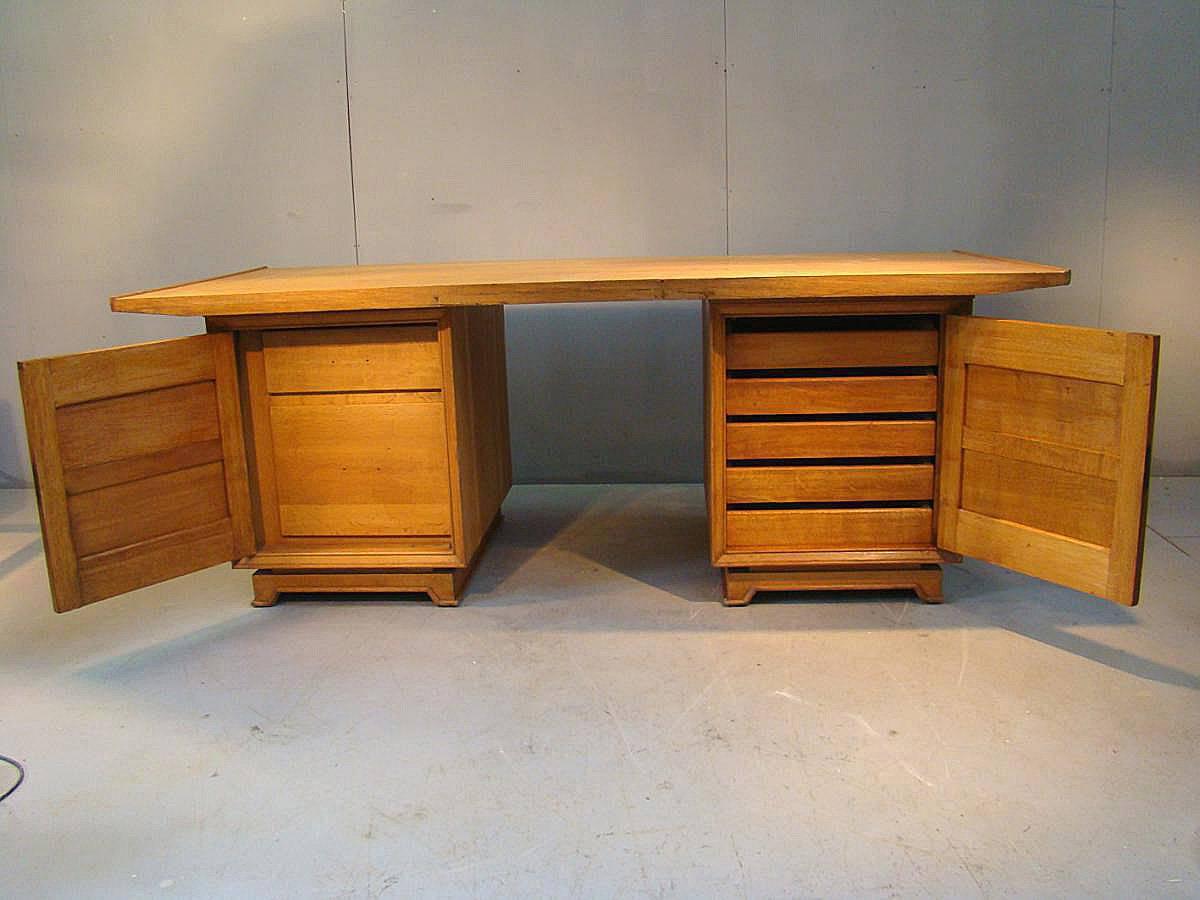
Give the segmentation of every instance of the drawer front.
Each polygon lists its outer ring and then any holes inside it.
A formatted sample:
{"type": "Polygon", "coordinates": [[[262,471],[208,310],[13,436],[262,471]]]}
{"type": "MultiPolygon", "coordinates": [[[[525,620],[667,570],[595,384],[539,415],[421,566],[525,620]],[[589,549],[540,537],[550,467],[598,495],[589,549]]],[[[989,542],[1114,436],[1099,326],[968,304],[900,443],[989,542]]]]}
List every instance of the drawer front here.
{"type": "Polygon", "coordinates": [[[931,420],[902,420],[898,421],[778,422],[736,422],[727,424],[726,450],[728,459],[782,459],[866,457],[902,457],[933,456],[935,444],[935,423],[931,420]]]}
{"type": "Polygon", "coordinates": [[[410,325],[282,330],[263,332],[263,349],[267,388],[272,393],[332,392],[337,391],[418,391],[439,390],[442,386],[441,360],[436,325],[423,323],[410,325]]]}
{"type": "Polygon", "coordinates": [[[726,407],[728,415],[817,414],[914,412],[935,411],[937,404],[937,378],[933,375],[879,376],[836,378],[731,378],[726,381],[726,407]]]}
{"type": "Polygon", "coordinates": [[[356,536],[400,537],[447,536],[452,533],[451,499],[444,404],[439,393],[296,395],[274,396],[269,403],[281,534],[285,537],[356,536]]]}
{"type": "Polygon", "coordinates": [[[808,466],[732,467],[726,470],[725,491],[727,503],[794,503],[898,501],[930,500],[933,495],[933,464],[904,464],[869,466],[808,466]]]}
{"type": "Polygon", "coordinates": [[[931,546],[933,537],[931,508],[896,508],[745,510],[731,510],[727,512],[726,533],[728,550],[736,551],[770,551],[915,548],[931,546]]]}
{"type": "Polygon", "coordinates": [[[938,359],[938,333],[934,328],[902,330],[808,331],[777,331],[732,333],[727,336],[726,367],[731,370],[746,369],[936,366],[938,359]]]}

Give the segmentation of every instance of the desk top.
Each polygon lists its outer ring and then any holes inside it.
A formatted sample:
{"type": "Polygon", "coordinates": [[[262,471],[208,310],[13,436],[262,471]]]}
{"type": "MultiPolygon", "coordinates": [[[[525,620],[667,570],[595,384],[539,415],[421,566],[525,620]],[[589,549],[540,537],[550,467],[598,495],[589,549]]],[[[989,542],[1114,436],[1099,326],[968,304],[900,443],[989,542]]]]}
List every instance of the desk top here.
{"type": "Polygon", "coordinates": [[[207,316],[485,305],[628,300],[747,300],[780,298],[981,295],[1068,284],[1070,269],[955,250],[941,253],[883,254],[811,254],[807,255],[494,261],[297,268],[263,268],[111,298],[112,310],[187,316],[207,316]]]}

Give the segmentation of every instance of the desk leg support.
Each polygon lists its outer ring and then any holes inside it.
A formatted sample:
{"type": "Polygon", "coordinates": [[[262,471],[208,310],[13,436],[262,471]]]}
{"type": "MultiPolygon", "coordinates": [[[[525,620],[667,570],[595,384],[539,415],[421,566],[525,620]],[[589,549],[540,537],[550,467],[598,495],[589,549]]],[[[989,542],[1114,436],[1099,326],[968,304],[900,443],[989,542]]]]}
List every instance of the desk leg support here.
{"type": "Polygon", "coordinates": [[[453,570],[405,571],[386,570],[365,571],[257,570],[252,579],[254,592],[253,607],[266,607],[275,605],[283,593],[383,593],[388,594],[425,593],[436,606],[452,607],[457,605],[470,573],[466,568],[453,570]]]}
{"type": "Polygon", "coordinates": [[[941,565],[931,564],[905,567],[858,569],[813,569],[781,570],[723,569],[724,587],[724,605],[729,606],[744,606],[749,604],[759,591],[820,591],[908,589],[914,591],[919,599],[926,603],[934,604],[943,602],[941,565]]]}

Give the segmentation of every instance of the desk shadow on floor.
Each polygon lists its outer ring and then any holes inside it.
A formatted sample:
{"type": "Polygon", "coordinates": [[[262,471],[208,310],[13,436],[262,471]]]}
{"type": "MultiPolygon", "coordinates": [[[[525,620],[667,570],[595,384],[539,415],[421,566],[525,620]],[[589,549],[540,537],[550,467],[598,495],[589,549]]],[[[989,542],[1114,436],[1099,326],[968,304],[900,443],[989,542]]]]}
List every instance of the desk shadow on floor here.
{"type": "Polygon", "coordinates": [[[42,551],[42,542],[40,537],[24,544],[0,560],[0,579],[41,555],[42,551]]]}
{"type": "MultiPolygon", "coordinates": [[[[570,557],[596,566],[594,578],[579,589],[580,608],[591,607],[588,615],[558,615],[544,623],[539,615],[528,621],[550,630],[579,631],[675,630],[686,632],[893,630],[919,631],[965,629],[1004,630],[1138,678],[1200,691],[1200,675],[1076,633],[1075,628],[1123,628],[1140,623],[1133,610],[983,563],[946,567],[947,604],[927,607],[904,592],[801,592],[764,594],[746,609],[720,608],[719,579],[707,556],[707,520],[700,491],[694,486],[569,486],[515,492],[505,509],[506,520],[486,550],[462,605],[497,611],[561,600],[564,594],[531,596],[513,586],[514,576],[548,550],[547,572],[572,564],[570,557]],[[622,578],[627,578],[695,606],[692,616],[665,615],[662,604],[649,611],[641,604],[606,605],[598,615],[587,590],[592,585],[608,597],[622,578]]],[[[249,621],[248,634],[274,617],[264,609],[204,635],[170,641],[172,658],[213,641],[235,640],[249,621]]],[[[363,607],[398,601],[428,605],[423,594],[339,595],[295,594],[283,601],[307,605],[317,601],[363,607]]],[[[467,623],[452,610],[417,616],[421,627],[451,633],[467,623]]],[[[159,654],[158,646],[134,651],[133,657],[159,654]]]]}
{"type": "MultiPolygon", "coordinates": [[[[880,607],[904,610],[891,619],[892,627],[924,630],[962,628],[1001,629],[1144,679],[1200,691],[1198,675],[1073,632],[1071,627],[1126,627],[1139,623],[1131,609],[990,565],[974,562],[961,566],[945,566],[948,604],[924,607],[909,591],[835,592],[763,592],[749,610],[732,610],[717,623],[695,621],[691,628],[735,630],[778,627],[823,629],[878,628],[880,607]],[[763,607],[802,607],[814,614],[784,623],[763,607]]],[[[474,602],[507,605],[529,602],[518,596],[502,596],[504,581],[545,547],[567,552],[690,603],[720,603],[720,577],[708,559],[708,525],[701,492],[693,485],[619,486],[565,486],[550,493],[555,499],[547,506],[545,490],[538,492],[537,503],[515,503],[502,534],[476,574],[481,589],[474,602]]],[[[612,621],[606,624],[617,629],[632,624],[612,621]]]]}
{"type": "MultiPolygon", "coordinates": [[[[531,602],[529,598],[506,590],[515,575],[539,555],[571,554],[599,567],[596,572],[615,573],[689,602],[719,602],[719,575],[708,563],[707,518],[696,485],[558,485],[538,488],[535,496],[516,490],[505,505],[505,521],[484,554],[463,602],[482,601],[494,606],[531,602]]],[[[607,581],[611,576],[600,573],[597,579],[607,581]]]]}

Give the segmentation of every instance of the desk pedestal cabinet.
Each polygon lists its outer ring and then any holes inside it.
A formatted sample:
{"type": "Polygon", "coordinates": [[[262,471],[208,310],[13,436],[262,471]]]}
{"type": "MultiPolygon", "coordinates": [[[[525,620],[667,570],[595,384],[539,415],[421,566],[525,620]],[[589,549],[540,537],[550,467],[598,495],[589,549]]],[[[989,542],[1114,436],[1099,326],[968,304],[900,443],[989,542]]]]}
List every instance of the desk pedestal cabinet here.
{"type": "Polygon", "coordinates": [[[1146,465],[1158,343],[1152,336],[970,317],[970,298],[859,302],[831,301],[817,305],[709,303],[706,312],[707,485],[712,562],[724,571],[726,604],[747,604],[758,590],[908,587],[929,603],[942,600],[940,563],[970,555],[1129,605],[1136,603],[1144,524],[1146,465]]]}
{"type": "Polygon", "coordinates": [[[972,317],[971,294],[1066,283],[1067,270],[987,257],[932,255],[913,257],[795,257],[704,260],[578,261],[573,263],[479,264],[468,267],[364,267],[360,270],[266,270],[113,299],[114,309],[207,317],[207,335],[21,363],[20,374],[54,607],[61,612],[223,561],[254,569],[254,604],[270,605],[286,592],[424,592],[438,605],[456,605],[511,487],[503,303],[601,299],[704,299],[706,489],[712,563],[722,572],[726,604],[743,606],[760,591],[905,588],[929,602],[941,601],[941,564],[967,554],[1128,605],[1137,601],[1157,345],[1155,336],[972,317]]]}
{"type": "Polygon", "coordinates": [[[259,327],[22,363],[21,378],[55,607],[63,611],[225,560],[258,570],[254,576],[255,605],[272,605],[282,591],[426,592],[437,605],[455,605],[511,485],[502,306],[391,313],[388,324],[316,326],[303,317],[277,317],[259,327]]]}

